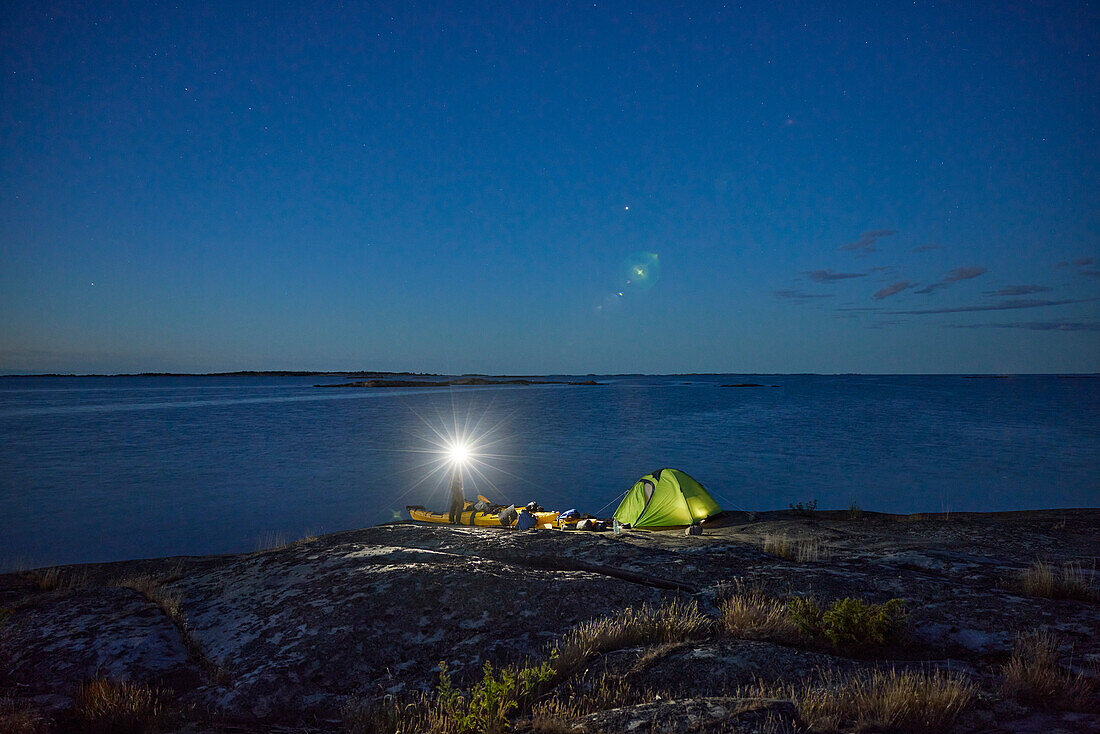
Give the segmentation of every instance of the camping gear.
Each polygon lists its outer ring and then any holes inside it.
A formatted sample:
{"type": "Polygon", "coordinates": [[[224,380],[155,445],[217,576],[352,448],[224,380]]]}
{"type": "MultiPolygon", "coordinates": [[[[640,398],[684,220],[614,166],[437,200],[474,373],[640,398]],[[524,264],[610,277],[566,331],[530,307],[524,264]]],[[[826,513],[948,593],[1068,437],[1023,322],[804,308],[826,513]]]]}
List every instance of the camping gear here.
{"type": "Polygon", "coordinates": [[[536,527],[536,522],[535,515],[526,509],[524,509],[519,511],[515,526],[517,530],[526,530],[536,527]]]}
{"type": "MultiPolygon", "coordinates": [[[[513,527],[519,518],[514,506],[493,505],[486,511],[475,510],[474,504],[467,502],[464,510],[460,516],[460,525],[484,527],[513,527]],[[505,518],[505,524],[500,523],[502,514],[505,518]]],[[[413,521],[448,524],[448,514],[433,512],[421,506],[406,506],[413,521]]],[[[555,527],[576,523],[576,519],[559,521],[559,513],[555,510],[532,513],[536,524],[541,528],[549,524],[555,527]]]]}
{"type": "Polygon", "coordinates": [[[653,529],[689,526],[723,512],[721,508],[700,483],[684,472],[676,469],[664,468],[641,477],[628,492],[613,515],[624,526],[645,529],[653,529]]]}

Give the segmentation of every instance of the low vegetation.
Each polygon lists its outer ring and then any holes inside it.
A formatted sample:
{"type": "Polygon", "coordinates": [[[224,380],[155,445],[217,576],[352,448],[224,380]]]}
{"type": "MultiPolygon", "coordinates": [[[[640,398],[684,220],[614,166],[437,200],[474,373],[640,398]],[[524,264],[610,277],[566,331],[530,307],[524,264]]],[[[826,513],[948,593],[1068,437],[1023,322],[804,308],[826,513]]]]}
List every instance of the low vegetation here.
{"type": "Polygon", "coordinates": [[[143,685],[106,679],[94,679],[81,684],[76,693],[73,712],[77,730],[89,734],[143,734],[156,731],[165,723],[167,692],[143,685]]]}
{"type": "Polygon", "coordinates": [[[1057,639],[1049,632],[1038,631],[1017,637],[1013,655],[1003,668],[1002,692],[1007,696],[1028,704],[1042,707],[1078,711],[1100,711],[1100,693],[1095,678],[1068,672],[1058,663],[1059,647],[1057,639]]]}
{"type": "Polygon", "coordinates": [[[641,645],[684,641],[700,637],[712,630],[712,622],[694,602],[686,603],[677,600],[657,606],[628,607],[616,615],[589,621],[580,625],[567,634],[553,649],[556,671],[562,675],[568,675],[592,656],[615,650],[641,645]]]}
{"type": "Polygon", "coordinates": [[[790,641],[797,637],[798,631],[791,619],[784,602],[769,596],[759,589],[749,589],[737,584],[734,591],[719,603],[722,626],[728,634],[739,638],[778,641],[790,641]]]}
{"type": "Polygon", "coordinates": [[[114,585],[135,590],[162,610],[177,629],[190,658],[204,673],[211,680],[223,684],[227,682],[225,671],[208,658],[189,629],[186,617],[181,606],[181,598],[178,593],[167,588],[164,584],[170,579],[179,578],[180,566],[170,570],[165,577],[159,577],[144,575],[126,577],[116,581],[114,585]]]}
{"type": "Polygon", "coordinates": [[[823,555],[823,547],[820,541],[812,539],[793,540],[786,535],[765,534],[763,539],[762,548],[766,552],[791,561],[795,561],[800,563],[815,562],[821,559],[823,555]]]}
{"type": "MultiPolygon", "coordinates": [[[[440,663],[439,683],[432,694],[420,695],[404,702],[391,701],[380,706],[365,706],[354,703],[345,710],[346,729],[353,734],[372,732],[424,732],[432,734],[463,734],[507,732],[514,717],[531,715],[535,701],[570,676],[592,656],[628,647],[683,641],[707,634],[713,627],[712,622],[695,604],[675,601],[661,605],[630,607],[616,615],[583,623],[550,648],[548,658],[540,663],[496,668],[487,662],[480,677],[465,694],[454,687],[444,662],[440,663]]],[[[624,684],[607,679],[586,695],[587,703],[579,703],[564,691],[542,703],[539,709],[540,726],[549,727],[554,719],[586,707],[592,710],[603,702],[625,699],[629,692],[624,684]]]]}
{"type": "Polygon", "coordinates": [[[848,519],[853,520],[858,520],[862,518],[863,514],[863,509],[856,503],[852,501],[849,506],[848,511],[848,519]]]}
{"type": "Polygon", "coordinates": [[[828,640],[834,648],[851,653],[857,653],[898,644],[906,628],[907,616],[904,599],[895,599],[879,604],[867,603],[859,599],[849,598],[834,601],[828,608],[823,610],[813,598],[794,598],[787,602],[786,607],[791,621],[804,638],[811,640],[828,640]]]}
{"type": "Polygon", "coordinates": [[[47,722],[36,712],[16,701],[5,698],[0,698],[0,732],[7,734],[46,734],[49,730],[47,722]]]}
{"type": "Polygon", "coordinates": [[[535,704],[532,711],[532,726],[538,732],[570,731],[567,722],[595,712],[641,703],[652,699],[654,694],[650,691],[637,691],[631,688],[623,677],[600,672],[590,680],[576,680],[564,684],[548,698],[535,704]]]}
{"type": "Polygon", "coordinates": [[[176,626],[181,628],[185,625],[180,603],[180,596],[164,587],[159,579],[148,575],[141,575],[124,578],[117,582],[118,586],[135,590],[140,593],[147,599],[157,605],[176,626]]]}
{"type": "Polygon", "coordinates": [[[1058,567],[1042,561],[1038,561],[1021,572],[1019,580],[1019,587],[1029,595],[1055,599],[1072,599],[1090,601],[1100,600],[1100,596],[1091,572],[1084,570],[1080,563],[1066,563],[1058,567]]]}
{"type": "Polygon", "coordinates": [[[22,576],[27,579],[40,591],[47,591],[70,590],[82,588],[87,585],[87,576],[86,571],[79,574],[65,571],[57,567],[51,567],[21,572],[22,576]]]}
{"type": "Polygon", "coordinates": [[[802,515],[810,516],[816,510],[818,503],[816,499],[814,499],[807,502],[790,503],[788,508],[802,515]]]}
{"type": "Polygon", "coordinates": [[[532,666],[507,666],[496,670],[489,662],[484,663],[481,681],[475,682],[465,694],[454,687],[445,662],[440,661],[439,682],[433,694],[418,696],[402,704],[394,703],[364,707],[353,703],[345,713],[345,725],[349,734],[420,732],[427,734],[496,734],[510,730],[512,717],[518,712],[527,712],[536,696],[540,694],[555,675],[551,660],[532,666]]]}
{"type": "Polygon", "coordinates": [[[757,685],[741,691],[740,695],[763,698],[784,698],[793,702],[806,725],[813,731],[849,731],[884,730],[914,732],[948,732],[956,720],[972,703],[976,696],[976,688],[962,676],[941,671],[929,672],[891,669],[844,676],[835,672],[826,673],[818,684],[810,685],[757,685]]]}

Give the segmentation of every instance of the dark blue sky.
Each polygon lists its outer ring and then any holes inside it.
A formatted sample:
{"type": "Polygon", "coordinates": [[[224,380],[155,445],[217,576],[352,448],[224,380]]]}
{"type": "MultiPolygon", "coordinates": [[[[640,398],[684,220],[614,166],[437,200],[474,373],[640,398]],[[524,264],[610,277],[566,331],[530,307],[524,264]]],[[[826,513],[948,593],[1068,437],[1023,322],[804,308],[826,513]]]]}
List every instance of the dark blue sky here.
{"type": "Polygon", "coordinates": [[[849,3],[823,10],[820,3],[337,3],[93,4],[6,3],[0,48],[0,372],[282,369],[374,369],[458,372],[1100,372],[1100,13],[1087,3],[849,3]]]}

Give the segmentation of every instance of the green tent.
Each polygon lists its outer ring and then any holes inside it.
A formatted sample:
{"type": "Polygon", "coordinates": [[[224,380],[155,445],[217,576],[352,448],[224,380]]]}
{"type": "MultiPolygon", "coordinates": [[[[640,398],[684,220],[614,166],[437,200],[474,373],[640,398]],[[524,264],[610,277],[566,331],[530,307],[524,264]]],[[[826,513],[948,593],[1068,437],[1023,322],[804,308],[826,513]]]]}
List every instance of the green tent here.
{"type": "Polygon", "coordinates": [[[720,506],[696,480],[680,470],[664,468],[640,478],[628,492],[613,515],[619,522],[638,528],[654,528],[686,526],[722,512],[720,506]]]}

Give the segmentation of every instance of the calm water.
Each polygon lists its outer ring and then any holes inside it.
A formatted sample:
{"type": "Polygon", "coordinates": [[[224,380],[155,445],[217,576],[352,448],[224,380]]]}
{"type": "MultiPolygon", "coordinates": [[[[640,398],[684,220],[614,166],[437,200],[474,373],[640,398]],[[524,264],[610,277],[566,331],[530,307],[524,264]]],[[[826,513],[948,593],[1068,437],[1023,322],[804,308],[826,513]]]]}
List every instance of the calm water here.
{"type": "Polygon", "coordinates": [[[401,517],[406,503],[446,508],[446,493],[433,443],[457,424],[484,436],[480,472],[467,481],[467,494],[607,514],[637,477],[658,467],[677,466],[699,479],[724,507],[762,510],[817,498],[820,508],[860,507],[891,512],[998,510],[1100,505],[1100,380],[1035,376],[993,379],[934,376],[727,376],[598,378],[607,385],[592,387],[542,386],[485,388],[317,389],[312,383],[339,379],[290,377],[0,378],[0,567],[253,550],[265,540],[360,527],[401,517]],[[720,388],[721,383],[767,382],[766,388],[720,388]]]}

